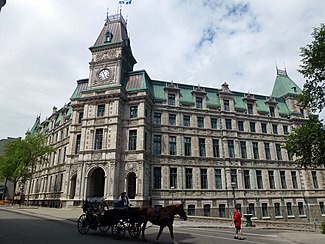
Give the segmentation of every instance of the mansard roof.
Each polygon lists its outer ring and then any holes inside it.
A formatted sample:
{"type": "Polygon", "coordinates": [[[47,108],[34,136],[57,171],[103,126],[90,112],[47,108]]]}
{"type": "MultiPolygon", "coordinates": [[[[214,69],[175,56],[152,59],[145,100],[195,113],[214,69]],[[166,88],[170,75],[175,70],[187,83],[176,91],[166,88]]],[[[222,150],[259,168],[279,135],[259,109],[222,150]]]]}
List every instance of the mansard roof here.
{"type": "Polygon", "coordinates": [[[287,74],[286,70],[281,70],[277,69],[277,76],[274,85],[272,93],[272,97],[278,97],[276,98],[282,97],[288,95],[297,95],[301,94],[302,90],[293,82],[287,74]]]}
{"type": "Polygon", "coordinates": [[[129,39],[127,31],[127,26],[126,22],[121,14],[117,14],[115,15],[107,16],[107,18],[103,28],[102,29],[97,39],[94,44],[90,49],[94,48],[95,47],[117,43],[122,42],[129,39]],[[107,40],[107,35],[110,35],[111,33],[111,38],[109,42],[107,40]]]}

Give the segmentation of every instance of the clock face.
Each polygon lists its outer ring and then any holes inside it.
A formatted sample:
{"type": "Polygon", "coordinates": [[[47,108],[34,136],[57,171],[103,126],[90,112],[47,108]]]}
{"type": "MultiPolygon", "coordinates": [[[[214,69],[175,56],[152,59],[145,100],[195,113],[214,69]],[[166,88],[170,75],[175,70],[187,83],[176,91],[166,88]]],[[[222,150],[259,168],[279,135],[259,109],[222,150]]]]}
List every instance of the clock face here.
{"type": "Polygon", "coordinates": [[[110,76],[110,70],[106,68],[102,69],[101,71],[99,71],[98,75],[98,79],[101,81],[108,79],[110,76]]]}

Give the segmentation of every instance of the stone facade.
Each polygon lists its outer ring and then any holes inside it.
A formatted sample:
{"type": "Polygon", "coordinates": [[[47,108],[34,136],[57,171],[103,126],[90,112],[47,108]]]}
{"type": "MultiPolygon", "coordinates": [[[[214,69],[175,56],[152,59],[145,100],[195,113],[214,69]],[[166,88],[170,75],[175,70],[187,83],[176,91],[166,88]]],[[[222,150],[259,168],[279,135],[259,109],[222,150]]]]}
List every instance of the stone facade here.
{"type": "Polygon", "coordinates": [[[254,218],[268,220],[308,221],[324,218],[325,188],[325,168],[306,170],[297,167],[282,146],[291,130],[305,120],[308,112],[299,108],[296,101],[297,95],[301,91],[289,77],[285,71],[278,70],[275,85],[271,96],[267,96],[231,91],[229,85],[225,83],[218,89],[154,80],[143,70],[133,72],[133,67],[136,61],[132,53],[124,19],[119,15],[109,16],[94,46],[90,48],[92,55],[89,78],[77,81],[77,87],[72,96],[69,104],[58,110],[54,108],[51,116],[43,122],[37,120],[31,132],[39,130],[47,134],[48,144],[55,148],[55,153],[49,156],[49,161],[43,165],[39,165],[33,177],[30,199],[33,204],[48,206],[79,206],[85,198],[103,197],[110,202],[114,201],[122,191],[126,191],[133,204],[139,206],[144,204],[163,205],[184,201],[189,214],[222,217],[229,217],[235,204],[240,204],[242,212],[253,214],[254,218]]]}

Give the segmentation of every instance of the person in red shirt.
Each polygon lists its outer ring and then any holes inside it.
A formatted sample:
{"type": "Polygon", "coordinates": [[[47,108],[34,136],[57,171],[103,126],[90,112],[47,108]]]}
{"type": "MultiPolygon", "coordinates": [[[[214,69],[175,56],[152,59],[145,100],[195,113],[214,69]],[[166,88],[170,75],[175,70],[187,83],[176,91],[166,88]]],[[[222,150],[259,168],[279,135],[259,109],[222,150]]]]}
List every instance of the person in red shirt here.
{"type": "Polygon", "coordinates": [[[236,234],[234,238],[235,239],[243,240],[244,239],[243,237],[243,233],[241,227],[241,217],[240,213],[236,207],[234,209],[233,222],[236,230],[236,234]],[[239,238],[238,235],[238,231],[239,233],[239,238]]]}

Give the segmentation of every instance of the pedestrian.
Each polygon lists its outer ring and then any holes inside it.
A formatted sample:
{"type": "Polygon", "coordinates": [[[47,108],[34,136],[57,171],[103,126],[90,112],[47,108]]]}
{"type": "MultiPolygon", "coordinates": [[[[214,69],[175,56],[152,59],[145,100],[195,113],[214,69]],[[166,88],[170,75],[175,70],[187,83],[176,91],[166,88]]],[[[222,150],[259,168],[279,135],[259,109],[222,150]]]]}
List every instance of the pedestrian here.
{"type": "Polygon", "coordinates": [[[128,196],[127,197],[126,192],[122,192],[120,195],[119,200],[119,206],[122,207],[127,208],[131,206],[128,196]]]}
{"type": "Polygon", "coordinates": [[[243,233],[241,227],[241,216],[239,211],[238,210],[237,205],[234,209],[233,221],[236,231],[236,233],[234,239],[235,239],[243,240],[244,238],[243,237],[243,233]],[[239,237],[238,235],[239,232],[239,237]]]}

